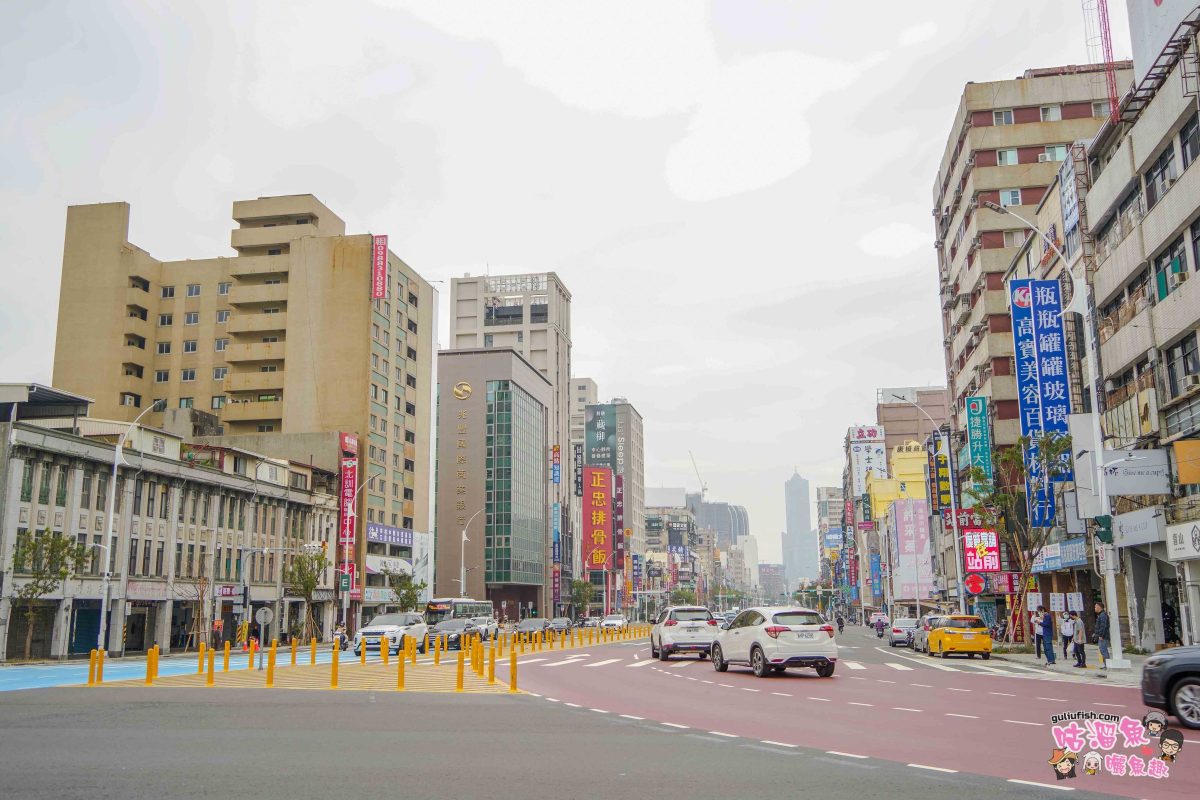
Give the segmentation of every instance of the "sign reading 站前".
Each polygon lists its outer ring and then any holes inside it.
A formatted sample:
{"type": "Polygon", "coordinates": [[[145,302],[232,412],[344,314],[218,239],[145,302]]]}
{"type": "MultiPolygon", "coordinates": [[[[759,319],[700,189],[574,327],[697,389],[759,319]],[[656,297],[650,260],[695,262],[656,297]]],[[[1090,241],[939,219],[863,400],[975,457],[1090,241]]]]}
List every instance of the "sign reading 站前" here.
{"type": "MultiPolygon", "coordinates": [[[[1021,433],[1032,440],[1025,453],[1027,494],[1030,524],[1035,527],[1051,526],[1055,517],[1055,503],[1052,489],[1042,473],[1037,451],[1039,437],[1049,433],[1067,434],[1070,403],[1062,309],[1061,287],[1057,281],[1023,279],[1008,282],[1014,340],[1021,433]]],[[[1073,480],[1069,462],[1052,477],[1054,481],[1073,480]]]]}

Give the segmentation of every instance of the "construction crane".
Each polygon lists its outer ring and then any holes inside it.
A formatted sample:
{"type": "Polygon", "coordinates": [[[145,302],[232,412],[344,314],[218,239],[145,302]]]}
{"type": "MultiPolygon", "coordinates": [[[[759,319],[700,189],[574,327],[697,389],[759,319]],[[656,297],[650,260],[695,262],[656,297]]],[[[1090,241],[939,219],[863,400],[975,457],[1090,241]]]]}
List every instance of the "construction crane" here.
{"type": "Polygon", "coordinates": [[[689,456],[690,456],[700,485],[701,495],[701,502],[704,502],[707,490],[707,486],[703,480],[699,471],[697,463],[693,453],[689,449],[689,456]]]}
{"type": "Polygon", "coordinates": [[[1094,62],[1098,54],[1105,66],[1104,70],[1111,123],[1116,124],[1120,119],[1118,90],[1108,7],[1108,0],[1082,0],[1085,36],[1089,59],[1094,62]]]}

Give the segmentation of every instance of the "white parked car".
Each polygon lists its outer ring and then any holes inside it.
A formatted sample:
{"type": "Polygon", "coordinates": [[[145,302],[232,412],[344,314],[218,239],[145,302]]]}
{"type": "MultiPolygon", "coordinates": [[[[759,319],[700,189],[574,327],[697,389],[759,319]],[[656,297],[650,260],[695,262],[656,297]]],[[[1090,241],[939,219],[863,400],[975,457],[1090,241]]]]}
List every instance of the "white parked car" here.
{"type": "Polygon", "coordinates": [[[360,655],[364,642],[367,648],[368,655],[378,654],[381,636],[387,635],[389,652],[396,655],[403,646],[403,639],[408,636],[416,639],[418,652],[424,652],[424,640],[428,627],[422,615],[413,611],[379,615],[355,634],[353,645],[354,655],[360,655]]]}
{"type": "Polygon", "coordinates": [[[650,634],[651,657],[666,661],[672,654],[680,652],[694,652],[702,659],[706,657],[711,648],[717,631],[718,621],[707,608],[700,606],[679,606],[666,608],[656,619],[650,634]]]}
{"type": "Polygon", "coordinates": [[[490,640],[496,637],[499,627],[498,621],[492,617],[476,617],[471,619],[475,624],[477,628],[486,640],[490,640]]]}
{"type": "Polygon", "coordinates": [[[601,628],[606,629],[613,629],[622,630],[628,625],[628,621],[622,614],[609,614],[602,619],[601,624],[601,628]]]}
{"type": "Polygon", "coordinates": [[[731,622],[720,627],[711,650],[714,668],[719,672],[725,672],[730,664],[742,664],[750,666],[756,676],[761,677],[793,667],[815,668],[819,677],[832,677],[839,655],[833,626],[826,622],[819,612],[804,607],[780,607],[758,607],[745,609],[731,622]]]}

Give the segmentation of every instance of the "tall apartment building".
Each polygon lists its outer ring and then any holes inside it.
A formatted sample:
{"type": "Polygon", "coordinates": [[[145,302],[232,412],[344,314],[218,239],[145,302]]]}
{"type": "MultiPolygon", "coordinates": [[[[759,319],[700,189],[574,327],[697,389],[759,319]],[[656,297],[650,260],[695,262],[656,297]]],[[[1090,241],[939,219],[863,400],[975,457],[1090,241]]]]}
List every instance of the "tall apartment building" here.
{"type": "Polygon", "coordinates": [[[893,388],[882,388],[877,391],[876,422],[885,429],[885,448],[888,453],[910,441],[923,442],[933,430],[939,428],[949,420],[948,395],[946,387],[897,387],[893,388]],[[926,414],[934,420],[934,425],[926,418],[926,414]],[[920,410],[911,404],[916,403],[920,410]]]}
{"type": "MultiPolygon", "coordinates": [[[[643,419],[636,409],[626,398],[615,398],[609,403],[586,406],[585,412],[585,437],[584,456],[586,465],[606,467],[612,470],[614,477],[614,502],[619,502],[623,534],[617,537],[618,547],[623,545],[625,563],[618,567],[628,585],[632,576],[632,556],[646,554],[645,472],[643,419]]],[[[591,579],[600,583],[600,574],[593,571],[591,579]]],[[[614,532],[618,530],[615,516],[618,512],[614,511],[614,532]]],[[[622,594],[622,601],[628,604],[629,598],[622,594]]]]}
{"type": "MultiPolygon", "coordinates": [[[[992,398],[994,443],[999,446],[1014,445],[1019,435],[1013,340],[1003,284],[1004,272],[1028,233],[1016,219],[982,207],[986,200],[1030,217],[1075,141],[1092,138],[1109,112],[1103,64],[1028,70],[1017,79],[966,84],[961,97],[933,187],[933,211],[943,319],[945,357],[953,431],[961,437],[965,427],[965,399],[975,394],[992,398]]],[[[1117,78],[1123,86],[1131,81],[1130,62],[1121,62],[1117,78]]]]}
{"type": "Polygon", "coordinates": [[[819,486],[817,490],[817,527],[819,531],[823,532],[831,527],[840,527],[843,517],[844,502],[843,497],[843,491],[841,487],[819,486]]]}
{"type": "MultiPolygon", "coordinates": [[[[95,398],[96,415],[129,422],[157,399],[168,408],[203,408],[218,417],[225,436],[268,454],[301,449],[312,433],[333,433],[318,441],[334,443],[307,455],[319,465],[340,464],[339,433],[357,442],[359,482],[369,483],[357,499],[355,557],[363,574],[366,523],[432,532],[434,365],[438,299],[433,287],[390,251],[386,252],[386,276],[380,276],[385,297],[373,299],[373,236],[346,233],[344,221],[311,195],[291,195],[234,202],[231,244],[236,255],[163,262],[128,241],[130,207],[126,202],[76,206],[68,208],[54,368],[56,386],[95,398]]],[[[145,424],[162,425],[163,412],[150,412],[145,424]]],[[[361,593],[361,579],[351,594],[361,593]]]]}
{"type": "Polygon", "coordinates": [[[744,506],[730,504],[725,502],[713,502],[704,500],[702,493],[688,493],[686,497],[687,506],[696,517],[698,528],[715,531],[715,545],[721,549],[732,547],[739,537],[749,534],[748,512],[744,506]]]}
{"type": "MultiPolygon", "coordinates": [[[[586,406],[598,404],[598,387],[595,381],[589,378],[571,378],[569,427],[570,447],[564,458],[564,471],[570,470],[573,490],[576,495],[575,500],[570,503],[571,523],[569,527],[570,531],[582,531],[582,469],[584,465],[584,447],[586,438],[585,425],[586,406]]],[[[573,540],[573,547],[571,553],[572,574],[578,574],[582,568],[581,537],[575,536],[573,540]]]]}
{"type": "Polygon", "coordinates": [[[796,472],[784,483],[786,529],[781,535],[783,562],[783,578],[786,589],[794,589],[801,581],[814,580],[819,577],[818,546],[811,522],[809,482],[796,472]]]}
{"type": "Polygon", "coordinates": [[[567,585],[574,576],[578,514],[571,511],[577,503],[573,489],[573,474],[570,456],[571,378],[571,295],[556,273],[466,276],[451,281],[450,344],[451,349],[511,348],[536,367],[553,388],[553,400],[549,407],[548,462],[551,482],[548,504],[558,506],[563,552],[572,554],[571,564],[564,560],[561,578],[567,585]],[[555,462],[559,471],[558,483],[553,480],[555,462]]]}

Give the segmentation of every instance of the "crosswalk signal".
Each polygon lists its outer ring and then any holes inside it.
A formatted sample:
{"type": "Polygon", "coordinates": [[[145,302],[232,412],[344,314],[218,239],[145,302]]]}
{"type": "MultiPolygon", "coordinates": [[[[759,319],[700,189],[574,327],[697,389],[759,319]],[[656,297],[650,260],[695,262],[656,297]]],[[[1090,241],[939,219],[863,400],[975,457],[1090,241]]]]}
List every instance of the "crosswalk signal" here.
{"type": "Polygon", "coordinates": [[[1097,538],[1105,544],[1113,544],[1112,516],[1108,515],[1099,515],[1095,518],[1096,528],[1095,534],[1097,538]]]}

